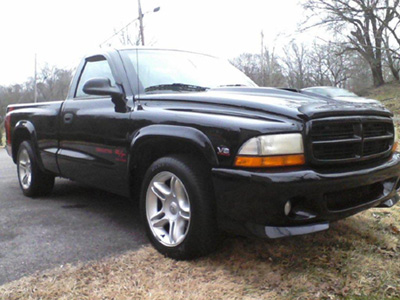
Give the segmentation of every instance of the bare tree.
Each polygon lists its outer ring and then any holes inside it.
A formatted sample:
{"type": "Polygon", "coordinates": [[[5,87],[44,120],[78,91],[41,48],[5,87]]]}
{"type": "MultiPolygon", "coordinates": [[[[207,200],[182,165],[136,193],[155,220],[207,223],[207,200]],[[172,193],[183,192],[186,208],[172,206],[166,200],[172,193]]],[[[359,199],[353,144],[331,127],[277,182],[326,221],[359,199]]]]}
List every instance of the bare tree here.
{"type": "Polygon", "coordinates": [[[231,63],[239,69],[260,86],[265,86],[274,87],[283,86],[285,83],[285,79],[282,68],[274,51],[271,52],[265,47],[262,56],[258,54],[244,53],[235,58],[231,60],[231,63]]]}
{"type": "MultiPolygon", "coordinates": [[[[37,87],[39,92],[38,99],[40,101],[50,101],[64,99],[66,98],[72,77],[72,71],[58,68],[53,66],[46,65],[39,72],[37,87]]],[[[1,142],[1,138],[4,131],[4,118],[7,106],[11,104],[20,103],[28,103],[33,101],[34,87],[34,81],[32,77],[24,83],[7,86],[0,86],[0,144],[1,142]]]]}
{"type": "Polygon", "coordinates": [[[400,81],[400,43],[398,48],[392,45],[391,41],[391,37],[392,37],[389,33],[388,29],[385,29],[383,40],[385,50],[386,58],[385,56],[385,61],[387,65],[390,70],[392,75],[395,80],[400,81]]]}
{"type": "Polygon", "coordinates": [[[312,17],[320,19],[311,26],[326,25],[337,34],[343,34],[346,38],[347,50],[353,50],[358,52],[368,63],[372,74],[374,85],[377,86],[384,84],[384,80],[382,67],[383,51],[384,47],[383,40],[383,34],[385,29],[396,17],[400,0],[306,0],[304,4],[304,8],[312,12],[312,17]]]}
{"type": "Polygon", "coordinates": [[[351,71],[352,67],[351,62],[351,56],[343,47],[343,45],[333,42],[329,42],[325,45],[321,46],[320,51],[325,53],[325,64],[327,71],[328,75],[327,76],[331,86],[346,87],[349,77],[350,79],[353,75],[351,71]]]}
{"type": "MultiPolygon", "coordinates": [[[[125,46],[136,46],[140,45],[141,40],[140,39],[140,35],[136,34],[132,34],[131,31],[128,30],[128,28],[125,28],[118,34],[119,40],[120,43],[125,46]]],[[[135,29],[134,31],[136,32],[137,30],[135,29]]]]}
{"type": "Polygon", "coordinates": [[[357,52],[348,52],[348,62],[350,70],[349,71],[349,77],[346,82],[344,87],[353,91],[357,93],[361,92],[370,87],[373,86],[373,82],[368,62],[357,52]]]}
{"type": "Polygon", "coordinates": [[[231,60],[230,62],[249,77],[250,78],[257,83],[260,81],[260,64],[259,55],[255,54],[247,53],[242,53],[237,57],[231,60]]]}
{"type": "Polygon", "coordinates": [[[275,54],[274,50],[271,51],[265,47],[261,57],[260,55],[261,63],[261,67],[262,79],[260,83],[261,86],[276,87],[280,87],[285,85],[285,78],[283,74],[283,69],[279,62],[279,58],[275,54]]]}
{"type": "Polygon", "coordinates": [[[383,18],[379,15],[376,16],[380,24],[384,26],[386,30],[385,35],[388,47],[389,50],[395,55],[397,59],[400,59],[400,30],[399,32],[400,26],[400,0],[391,1],[389,0],[385,0],[386,7],[384,7],[381,9],[391,10],[394,16],[393,18],[383,18]],[[393,44],[389,41],[393,38],[393,44]]]}
{"type": "Polygon", "coordinates": [[[56,100],[65,99],[68,92],[70,83],[72,78],[72,71],[68,70],[60,69],[54,66],[49,66],[47,63],[41,70],[38,76],[38,81],[37,85],[38,91],[38,101],[49,101],[56,100]]]}
{"type": "MultiPolygon", "coordinates": [[[[7,106],[11,104],[16,103],[32,102],[33,96],[33,86],[29,82],[22,84],[16,84],[6,87],[0,86],[0,145],[2,145],[2,138],[4,134],[4,123],[6,111],[7,106]]],[[[33,82],[33,80],[30,81],[33,82]]]]}
{"type": "Polygon", "coordinates": [[[321,86],[330,85],[331,83],[329,79],[329,71],[327,67],[328,59],[328,54],[326,50],[326,45],[320,45],[314,42],[312,46],[312,50],[309,54],[310,56],[309,60],[310,64],[310,78],[313,82],[313,85],[321,86]]]}
{"type": "Polygon", "coordinates": [[[306,48],[303,44],[297,45],[293,40],[288,46],[284,48],[285,55],[283,59],[285,66],[285,76],[289,87],[300,89],[306,87],[310,85],[310,75],[308,69],[310,65],[309,58],[309,54],[306,48]]]}

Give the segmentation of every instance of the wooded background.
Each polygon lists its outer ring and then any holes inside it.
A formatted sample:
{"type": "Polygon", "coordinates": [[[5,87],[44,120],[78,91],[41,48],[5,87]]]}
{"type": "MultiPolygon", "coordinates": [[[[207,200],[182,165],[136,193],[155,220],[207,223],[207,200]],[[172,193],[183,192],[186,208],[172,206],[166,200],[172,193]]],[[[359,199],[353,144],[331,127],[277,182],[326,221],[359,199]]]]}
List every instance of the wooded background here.
{"type": "MultiPolygon", "coordinates": [[[[400,0],[303,0],[301,2],[306,16],[304,22],[299,25],[298,32],[303,34],[316,27],[326,31],[326,38],[317,38],[311,43],[301,43],[294,38],[281,49],[276,49],[274,45],[264,45],[262,31],[260,37],[260,49],[252,53],[243,53],[232,59],[231,63],[241,70],[260,86],[302,88],[313,86],[334,86],[346,88],[360,94],[370,86],[378,87],[390,82],[400,82],[400,0]]],[[[39,71],[37,80],[38,102],[65,99],[72,77],[73,71],[46,65],[39,71]]],[[[34,79],[30,78],[24,83],[7,86],[0,86],[0,137],[4,131],[3,124],[6,107],[10,104],[32,102],[34,98],[34,79]]],[[[130,35],[126,30],[119,35],[120,44],[127,45],[137,45],[140,41],[137,34],[130,35]]]]}

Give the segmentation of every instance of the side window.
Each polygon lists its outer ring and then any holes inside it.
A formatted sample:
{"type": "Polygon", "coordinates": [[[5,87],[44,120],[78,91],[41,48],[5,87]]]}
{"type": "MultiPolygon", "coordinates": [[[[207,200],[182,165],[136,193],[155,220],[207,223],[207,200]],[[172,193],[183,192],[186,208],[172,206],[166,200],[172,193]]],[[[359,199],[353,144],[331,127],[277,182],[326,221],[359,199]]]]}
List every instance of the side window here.
{"type": "Polygon", "coordinates": [[[75,95],[75,98],[82,98],[92,96],[83,92],[83,87],[85,83],[89,80],[93,78],[97,78],[102,77],[109,78],[113,87],[115,84],[115,80],[113,76],[108,62],[104,59],[105,60],[91,61],[86,62],[85,66],[81,75],[75,95]]]}

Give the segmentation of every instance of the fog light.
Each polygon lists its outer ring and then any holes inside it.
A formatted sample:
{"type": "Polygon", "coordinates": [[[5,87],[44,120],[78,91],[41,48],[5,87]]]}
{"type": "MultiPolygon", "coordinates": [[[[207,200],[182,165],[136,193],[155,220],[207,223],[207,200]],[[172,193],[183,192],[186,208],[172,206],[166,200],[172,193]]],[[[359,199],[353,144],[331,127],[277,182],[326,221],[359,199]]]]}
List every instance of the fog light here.
{"type": "Polygon", "coordinates": [[[289,201],[287,201],[284,207],[284,212],[287,217],[290,213],[292,206],[291,207],[291,202],[289,201]]]}

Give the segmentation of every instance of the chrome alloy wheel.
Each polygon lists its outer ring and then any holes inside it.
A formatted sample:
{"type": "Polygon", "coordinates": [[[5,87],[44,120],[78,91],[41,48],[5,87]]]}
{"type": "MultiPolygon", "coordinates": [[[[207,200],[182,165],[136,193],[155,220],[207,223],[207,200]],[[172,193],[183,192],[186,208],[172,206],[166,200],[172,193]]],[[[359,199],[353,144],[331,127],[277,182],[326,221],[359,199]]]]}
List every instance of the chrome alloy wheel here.
{"type": "Polygon", "coordinates": [[[27,150],[23,149],[20,153],[18,157],[18,173],[20,182],[23,188],[24,189],[28,189],[31,185],[32,176],[32,172],[31,161],[27,150]]]}
{"type": "Polygon", "coordinates": [[[191,214],[190,209],[190,201],[186,190],[181,180],[171,172],[164,171],[155,175],[150,182],[147,190],[145,203],[147,219],[149,226],[154,236],[164,245],[168,247],[174,247],[183,242],[188,232],[191,214]]]}

